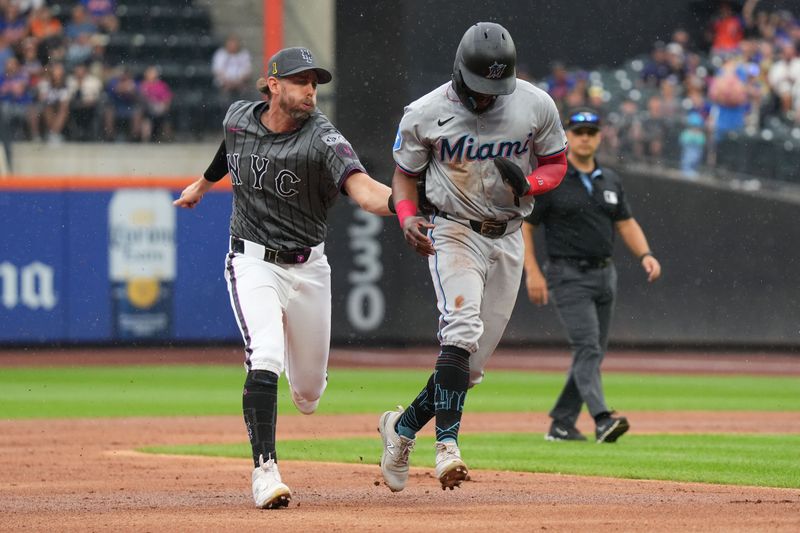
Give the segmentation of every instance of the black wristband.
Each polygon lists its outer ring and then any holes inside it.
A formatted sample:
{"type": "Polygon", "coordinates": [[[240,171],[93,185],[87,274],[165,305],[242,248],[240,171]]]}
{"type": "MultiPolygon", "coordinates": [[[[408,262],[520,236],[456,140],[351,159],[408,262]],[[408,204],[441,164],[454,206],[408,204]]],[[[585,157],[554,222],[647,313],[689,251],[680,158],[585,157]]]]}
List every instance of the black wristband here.
{"type": "Polygon", "coordinates": [[[654,257],[654,255],[651,251],[647,251],[639,256],[639,261],[641,262],[645,257],[650,256],[654,257]]]}
{"type": "Polygon", "coordinates": [[[396,211],[393,199],[393,195],[391,193],[388,199],[388,207],[389,211],[393,214],[396,214],[396,211]]]}

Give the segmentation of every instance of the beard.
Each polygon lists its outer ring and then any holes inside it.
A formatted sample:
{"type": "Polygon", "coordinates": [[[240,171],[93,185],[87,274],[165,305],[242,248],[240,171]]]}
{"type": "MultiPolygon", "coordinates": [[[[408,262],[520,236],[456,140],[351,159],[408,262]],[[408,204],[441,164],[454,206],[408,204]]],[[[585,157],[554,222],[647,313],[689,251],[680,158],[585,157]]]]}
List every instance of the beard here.
{"type": "Polygon", "coordinates": [[[287,100],[283,98],[279,100],[278,104],[281,110],[288,115],[295,121],[300,122],[307,120],[315,108],[315,105],[310,112],[299,107],[299,102],[287,100]]]}

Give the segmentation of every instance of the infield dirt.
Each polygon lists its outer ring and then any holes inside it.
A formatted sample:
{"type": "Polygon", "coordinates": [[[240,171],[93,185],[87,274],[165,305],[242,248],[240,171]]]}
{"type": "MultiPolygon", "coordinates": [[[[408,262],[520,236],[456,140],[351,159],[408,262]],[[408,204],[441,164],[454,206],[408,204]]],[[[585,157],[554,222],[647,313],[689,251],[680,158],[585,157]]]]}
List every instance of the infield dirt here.
{"type": "MultiPolygon", "coordinates": [[[[472,470],[471,480],[455,491],[442,492],[428,469],[413,467],[407,490],[394,494],[380,483],[379,460],[380,444],[375,429],[376,415],[337,416],[325,415],[280,417],[279,439],[374,435],[377,451],[360,465],[282,461],[281,473],[295,494],[288,509],[265,511],[254,509],[249,491],[250,460],[146,455],[133,450],[146,445],[243,442],[246,434],[240,416],[207,417],[0,421],[0,531],[264,531],[430,531],[439,529],[485,531],[800,531],[800,490],[472,470]]],[[[627,413],[636,432],[735,432],[800,433],[800,417],[795,413],[734,412],[648,413],[627,413]]],[[[740,373],[773,368],[776,374],[800,375],[800,360],[790,355],[734,355],[712,359],[687,355],[647,354],[645,363],[630,355],[610,355],[605,369],[636,369],[638,365],[674,372],[678,362],[690,363],[688,372],[732,373],[738,360],[740,373]]],[[[464,420],[465,432],[545,430],[548,421],[544,412],[519,415],[466,413],[464,420]]],[[[187,353],[127,352],[126,362],[213,362],[209,359],[228,357],[229,348],[220,348],[195,361],[187,353]]],[[[81,357],[71,354],[26,351],[28,364],[98,364],[100,358],[91,351],[81,357]]],[[[507,354],[494,360],[497,369],[506,356],[523,368],[558,370],[567,360],[540,362],[507,354]]],[[[363,353],[333,352],[332,365],[356,366],[363,353]]],[[[426,364],[422,353],[407,353],[397,365],[426,364]]],[[[0,353],[0,365],[13,365],[20,354],[0,353]]],[[[589,431],[590,421],[583,418],[578,425],[589,431]]]]}

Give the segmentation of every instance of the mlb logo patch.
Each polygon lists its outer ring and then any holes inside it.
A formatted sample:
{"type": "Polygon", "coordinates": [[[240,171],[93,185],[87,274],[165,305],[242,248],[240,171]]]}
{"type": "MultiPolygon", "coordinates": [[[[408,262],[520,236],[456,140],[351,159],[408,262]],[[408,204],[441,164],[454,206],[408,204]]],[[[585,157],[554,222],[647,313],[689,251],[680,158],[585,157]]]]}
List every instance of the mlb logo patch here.
{"type": "Polygon", "coordinates": [[[614,191],[605,190],[604,192],[603,190],[604,199],[606,203],[614,205],[618,204],[618,197],[616,192],[614,191]]]}
{"type": "Polygon", "coordinates": [[[341,134],[337,133],[331,133],[323,136],[322,139],[325,144],[329,146],[335,146],[341,143],[346,142],[346,140],[341,134]]]}
{"type": "Polygon", "coordinates": [[[399,129],[398,129],[393,147],[393,151],[399,151],[402,147],[402,135],[399,129]]]}

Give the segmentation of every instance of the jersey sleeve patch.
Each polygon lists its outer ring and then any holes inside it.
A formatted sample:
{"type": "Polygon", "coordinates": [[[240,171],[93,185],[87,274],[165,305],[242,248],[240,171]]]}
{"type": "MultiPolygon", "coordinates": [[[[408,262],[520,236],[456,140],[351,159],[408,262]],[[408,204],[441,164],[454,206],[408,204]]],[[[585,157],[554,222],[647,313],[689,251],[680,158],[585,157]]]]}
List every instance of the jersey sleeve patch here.
{"type": "Polygon", "coordinates": [[[399,127],[398,128],[393,147],[393,151],[398,151],[402,149],[402,145],[403,139],[402,133],[399,127]]]}
{"type": "Polygon", "coordinates": [[[357,157],[352,147],[346,142],[341,143],[336,145],[334,149],[339,156],[343,158],[348,158],[353,159],[357,158],[357,157]]]}
{"type": "Polygon", "coordinates": [[[335,146],[344,143],[348,143],[344,136],[339,133],[328,133],[323,135],[322,136],[322,141],[328,146],[335,146]]]}

